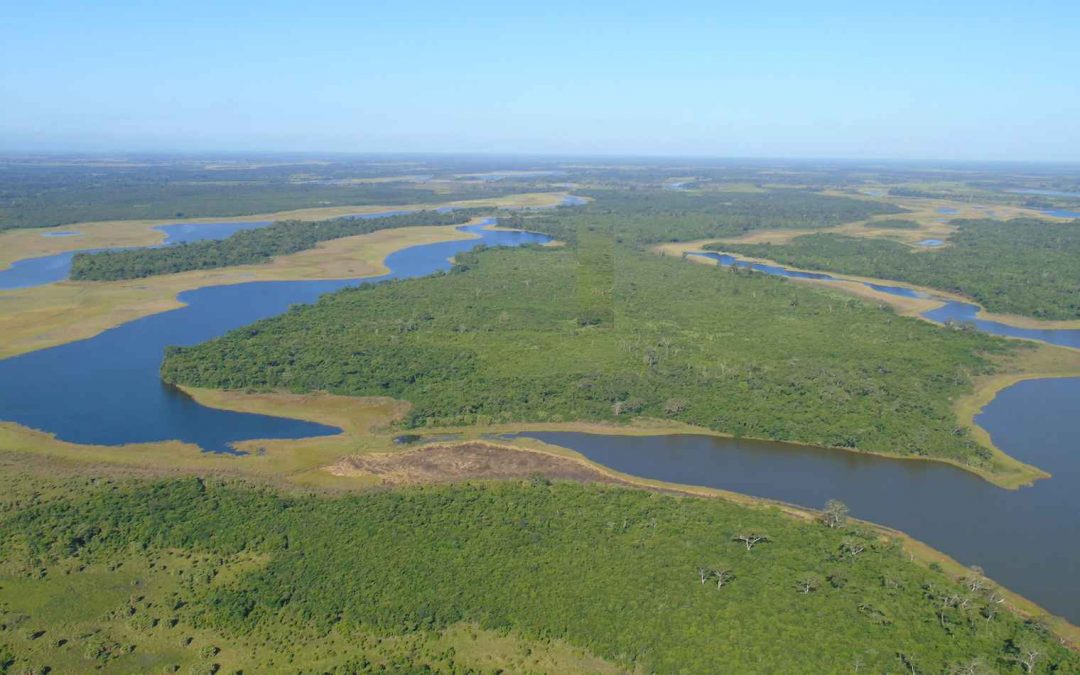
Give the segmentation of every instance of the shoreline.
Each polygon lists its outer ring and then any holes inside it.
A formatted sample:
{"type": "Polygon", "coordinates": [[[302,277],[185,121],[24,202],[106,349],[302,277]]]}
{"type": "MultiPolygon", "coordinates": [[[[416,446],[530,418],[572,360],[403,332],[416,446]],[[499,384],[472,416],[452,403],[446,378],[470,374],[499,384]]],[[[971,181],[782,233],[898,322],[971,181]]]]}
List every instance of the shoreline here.
{"type": "MultiPolygon", "coordinates": [[[[667,482],[626,474],[591,460],[572,449],[529,438],[491,440],[480,437],[483,428],[470,428],[472,434],[451,440],[438,440],[402,446],[393,443],[391,434],[379,434],[376,430],[404,414],[409,404],[391,399],[353,399],[325,394],[241,394],[211,390],[183,389],[203,405],[217,404],[228,409],[281,415],[349,426],[336,436],[297,440],[247,441],[242,444],[252,453],[244,455],[207,454],[194,446],[173,441],[123,446],[85,446],[57,440],[53,435],[26,429],[10,423],[0,423],[0,457],[18,455],[20,466],[35,468],[40,461],[48,471],[56,461],[72,472],[111,471],[139,478],[157,478],[190,475],[221,475],[263,483],[275,489],[331,494],[393,488],[374,475],[332,473],[334,465],[354,455],[416,452],[435,447],[449,448],[478,442],[508,451],[540,453],[574,462],[629,489],[643,489],[688,498],[717,498],[750,508],[777,509],[788,516],[808,522],[819,516],[817,510],[782,501],[716,488],[667,482]],[[321,413],[311,414],[311,403],[319,405],[321,413]],[[21,436],[25,442],[11,446],[10,440],[21,436]]],[[[946,554],[897,529],[860,519],[851,519],[886,538],[898,538],[912,562],[925,566],[936,563],[952,576],[964,575],[970,570],[946,554]]],[[[1080,629],[1062,617],[1053,616],[1036,603],[998,584],[1007,601],[1009,610],[1023,617],[1051,616],[1052,629],[1072,650],[1080,647],[1080,629]]],[[[525,425],[569,428],[613,434],[618,429],[607,425],[577,423],[568,425],[525,425]]],[[[665,426],[641,424],[621,429],[633,435],[656,435],[665,426]]],[[[693,429],[667,426],[668,433],[688,433],[693,429]]],[[[501,480],[467,475],[459,480],[501,480]]]]}

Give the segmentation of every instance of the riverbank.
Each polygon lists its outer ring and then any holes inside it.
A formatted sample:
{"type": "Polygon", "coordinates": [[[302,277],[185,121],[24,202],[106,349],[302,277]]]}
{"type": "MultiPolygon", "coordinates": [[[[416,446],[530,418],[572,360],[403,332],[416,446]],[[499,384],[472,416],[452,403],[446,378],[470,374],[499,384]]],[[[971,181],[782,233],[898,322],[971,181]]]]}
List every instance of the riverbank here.
{"type": "Polygon", "coordinates": [[[389,271],[384,262],[390,254],[417,245],[477,238],[473,234],[461,231],[458,226],[423,226],[392,229],[322,242],[316,248],[277,258],[270,263],[188,272],[115,282],[64,282],[10,291],[0,291],[0,332],[6,339],[0,346],[0,359],[92,337],[106,330],[143,317],[183,307],[177,294],[199,288],[262,281],[333,280],[378,276],[389,271]]]}

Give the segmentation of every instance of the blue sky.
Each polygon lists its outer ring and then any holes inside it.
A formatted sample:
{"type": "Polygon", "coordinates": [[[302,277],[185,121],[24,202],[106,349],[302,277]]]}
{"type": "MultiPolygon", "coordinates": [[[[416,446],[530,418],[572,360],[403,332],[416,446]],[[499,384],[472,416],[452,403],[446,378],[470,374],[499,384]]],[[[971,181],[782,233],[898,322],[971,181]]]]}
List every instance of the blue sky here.
{"type": "Polygon", "coordinates": [[[844,2],[539,2],[113,2],[0,0],[0,150],[363,151],[699,155],[719,157],[816,157],[1080,161],[1080,3],[1062,1],[844,2]]]}

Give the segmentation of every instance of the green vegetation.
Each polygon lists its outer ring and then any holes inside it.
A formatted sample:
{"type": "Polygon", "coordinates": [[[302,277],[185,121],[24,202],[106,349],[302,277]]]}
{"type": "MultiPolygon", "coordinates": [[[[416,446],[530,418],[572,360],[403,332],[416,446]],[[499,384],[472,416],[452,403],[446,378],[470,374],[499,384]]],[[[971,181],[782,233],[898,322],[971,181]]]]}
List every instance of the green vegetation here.
{"type": "MultiPolygon", "coordinates": [[[[954,460],[992,469],[991,453],[957,425],[951,401],[970,390],[970,376],[992,369],[986,353],[1012,349],[1005,341],[977,333],[948,331],[851,298],[756,274],[689,264],[611,244],[611,235],[598,228],[569,229],[591,217],[568,216],[559,235],[576,243],[564,249],[493,250],[461,256],[456,270],[446,275],[349,289],[198,346],[170,349],[161,369],[165,381],[218,389],[316,391],[359,396],[389,396],[413,402],[407,426],[449,426],[517,421],[627,420],[636,416],[673,419],[732,434],[954,460]]],[[[552,221],[544,214],[528,225],[552,221]]]]}
{"type": "Polygon", "coordinates": [[[562,240],[572,239],[579,229],[587,227],[613,232],[618,243],[642,244],[735,236],[759,229],[808,229],[833,226],[882,214],[901,213],[904,209],[883,203],[824,195],[809,190],[780,189],[752,193],[730,192],[690,193],[667,190],[579,190],[574,192],[595,200],[582,209],[583,213],[518,214],[501,220],[501,224],[510,227],[518,226],[550,233],[562,240]]]}
{"type": "MultiPolygon", "coordinates": [[[[840,520],[804,522],[774,510],[618,488],[534,481],[371,492],[347,497],[288,496],[260,489],[193,478],[150,483],[77,478],[6,478],[0,517],[0,615],[17,667],[79,672],[101,665],[113,672],[238,672],[477,672],[465,659],[471,632],[518,635],[538,650],[557,639],[621,666],[651,672],[942,672],[974,664],[1003,673],[1027,672],[1022,662],[1035,652],[1034,672],[1073,672],[1080,658],[1057,643],[1041,624],[1001,611],[1000,592],[976,571],[962,581],[911,562],[896,543],[840,520]],[[448,642],[443,637],[462,626],[476,626],[448,642]]],[[[525,650],[513,670],[528,670],[530,650],[525,650]]]]}
{"type": "Polygon", "coordinates": [[[961,294],[972,297],[990,311],[1025,315],[1041,319],[1067,320],[1080,318],[1080,220],[1058,223],[1034,219],[1016,219],[1008,221],[986,220],[956,220],[958,230],[949,240],[950,245],[934,251],[920,251],[894,241],[848,237],[823,233],[801,236],[781,245],[716,244],[708,247],[749,256],[768,259],[806,269],[831,271],[906,282],[961,294]]]}
{"type": "Polygon", "coordinates": [[[274,257],[313,248],[320,242],[382,230],[410,226],[450,225],[466,223],[485,210],[479,209],[462,209],[448,212],[424,211],[369,218],[340,218],[316,222],[282,221],[264,228],[241,231],[223,240],[207,240],[164,247],[77,254],[73,259],[70,277],[74,280],[93,281],[108,281],[137,278],[188,271],[268,262],[274,257]]]}
{"type": "Polygon", "coordinates": [[[872,228],[899,229],[917,229],[921,226],[917,222],[904,219],[885,219],[867,222],[866,226],[872,228]]]}

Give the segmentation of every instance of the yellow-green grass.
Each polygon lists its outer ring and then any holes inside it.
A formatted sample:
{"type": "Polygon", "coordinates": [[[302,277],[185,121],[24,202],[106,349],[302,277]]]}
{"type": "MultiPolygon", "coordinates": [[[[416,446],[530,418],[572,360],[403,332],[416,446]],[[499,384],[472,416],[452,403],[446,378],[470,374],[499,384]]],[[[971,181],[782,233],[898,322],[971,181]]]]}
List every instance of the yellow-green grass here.
{"type": "Polygon", "coordinates": [[[184,306],[176,297],[181,292],[207,286],[236,284],[254,281],[272,281],[362,278],[386,273],[385,258],[395,251],[421,244],[475,238],[475,235],[459,231],[456,226],[421,226],[384,230],[320,243],[316,248],[275,259],[271,263],[189,272],[113,282],[65,282],[0,292],[0,335],[5,336],[0,346],[0,359],[89,337],[138,318],[184,306]]]}
{"type": "Polygon", "coordinates": [[[562,673],[623,673],[618,666],[557,640],[528,640],[512,632],[497,632],[466,623],[456,624],[441,631],[392,636],[370,633],[361,628],[344,629],[339,626],[326,633],[275,636],[274,643],[289,644],[292,660],[265,646],[265,635],[222,635],[208,627],[195,627],[175,607],[176,597],[189,593],[184,578],[214,579],[195,582],[198,587],[219,586],[267,561],[254,556],[235,556],[223,559],[169,550],[133,555],[117,563],[82,565],[77,558],[48,568],[43,578],[0,572],[0,605],[6,629],[4,640],[17,656],[16,666],[37,673],[44,665],[59,673],[89,672],[101,668],[116,673],[171,672],[208,672],[211,663],[220,665],[220,672],[296,672],[295,662],[319,670],[351,657],[366,657],[377,663],[401,654],[438,655],[453,649],[455,663],[484,672],[519,671],[562,673]],[[115,646],[115,657],[99,660],[92,657],[97,645],[115,646]]]}
{"type": "Polygon", "coordinates": [[[286,220],[314,221],[357,214],[366,214],[392,211],[433,209],[447,207],[466,208],[481,207],[504,208],[525,208],[548,207],[560,204],[567,196],[566,192],[527,193],[490,198],[449,201],[438,203],[322,207],[229,217],[211,217],[188,219],[122,220],[86,222],[47,228],[21,228],[0,232],[0,269],[5,269],[18,260],[83,249],[149,246],[162,243],[166,235],[153,227],[169,224],[234,223],[286,220]],[[44,234],[77,230],[81,235],[69,237],[49,237],[44,234]]]}

